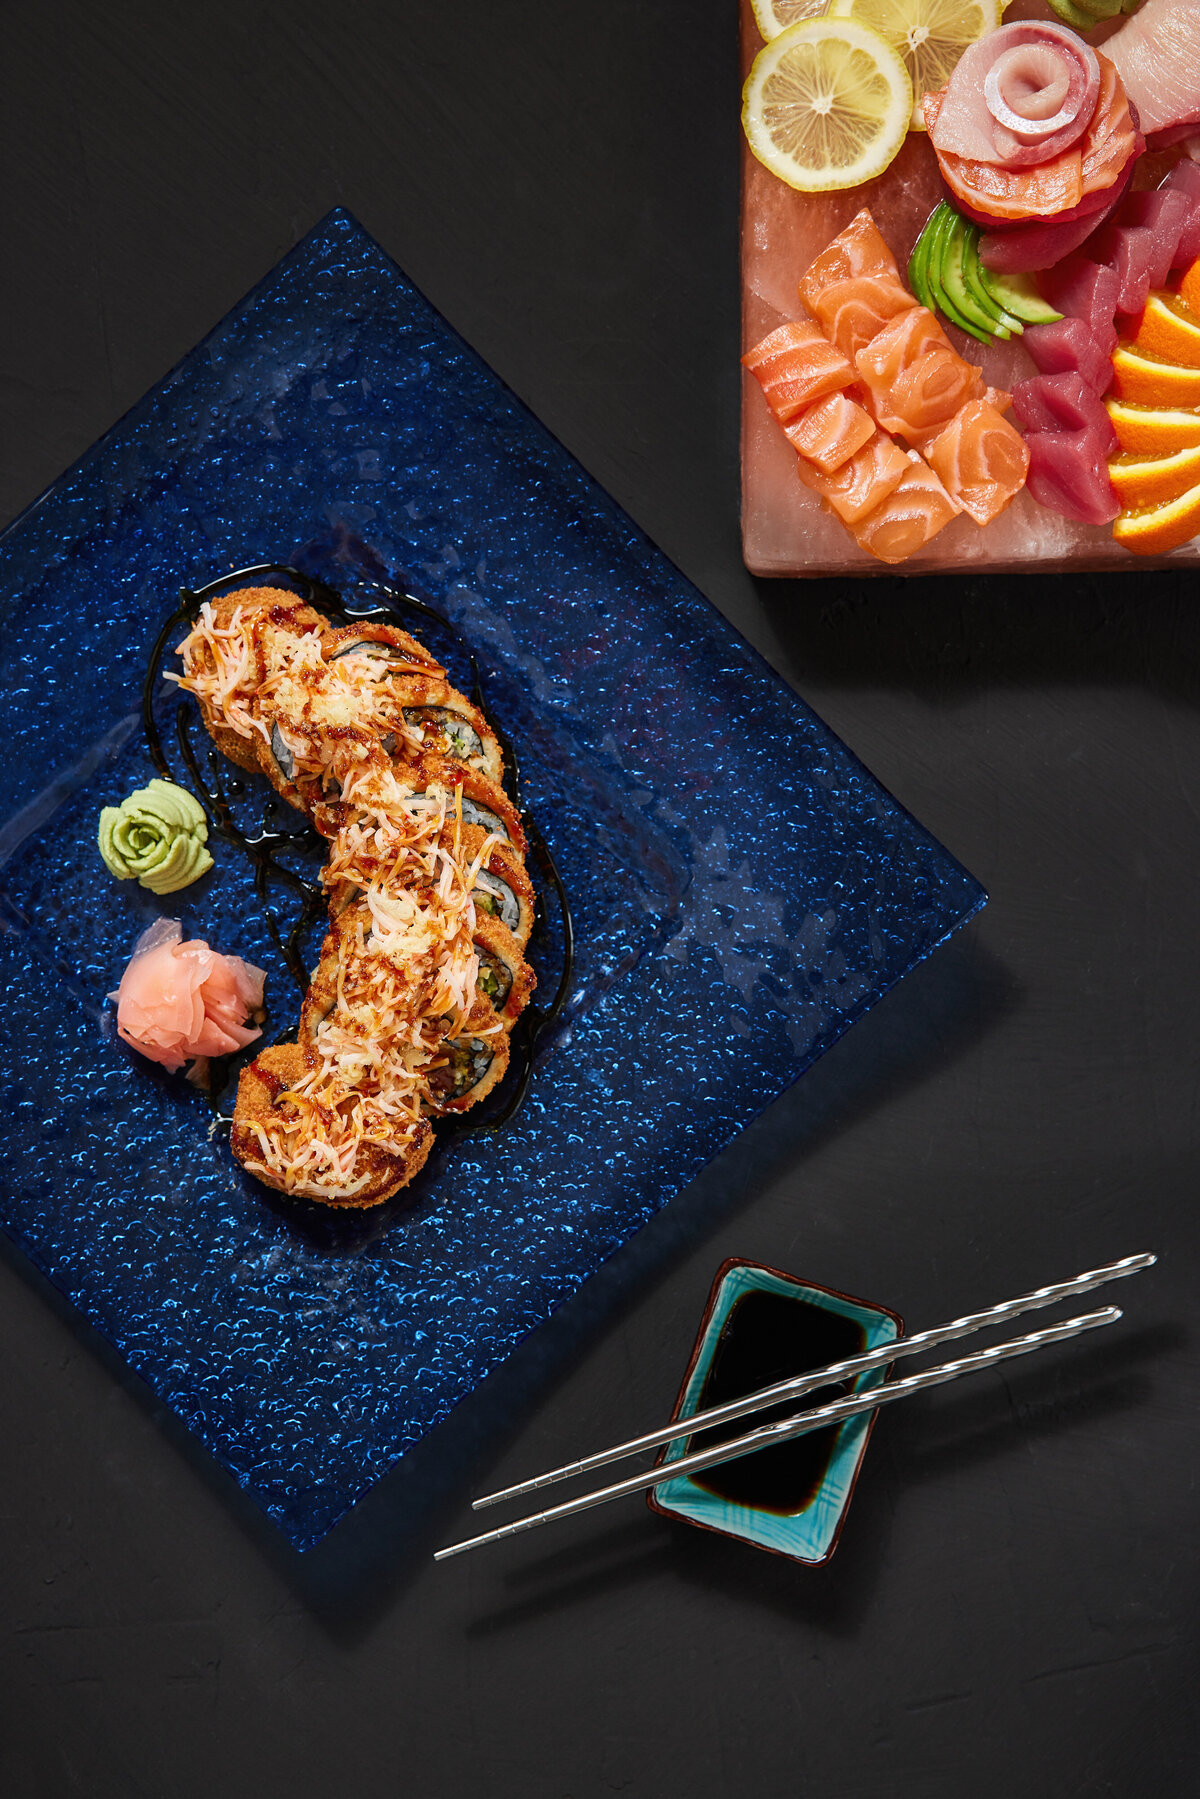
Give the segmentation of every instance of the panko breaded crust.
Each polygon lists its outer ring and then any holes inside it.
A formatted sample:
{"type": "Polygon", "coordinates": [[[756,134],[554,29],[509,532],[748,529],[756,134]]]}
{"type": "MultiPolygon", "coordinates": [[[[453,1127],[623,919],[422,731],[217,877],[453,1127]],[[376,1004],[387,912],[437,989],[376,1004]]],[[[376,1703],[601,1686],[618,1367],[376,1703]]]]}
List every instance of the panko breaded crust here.
{"type": "MultiPolygon", "coordinates": [[[[287,1089],[307,1071],[310,1064],[302,1044],[282,1044],[263,1051],[241,1072],[230,1143],[237,1160],[251,1170],[264,1184],[295,1198],[297,1192],[261,1164],[261,1149],[252,1125],[267,1127],[280,1104],[286,1104],[287,1089]]],[[[359,1153],[369,1177],[367,1183],[349,1196],[315,1195],[321,1204],[350,1209],[364,1209],[382,1204],[411,1181],[427,1161],[435,1136],[427,1120],[419,1120],[410,1143],[392,1148],[376,1145],[361,1146],[359,1153]]]]}

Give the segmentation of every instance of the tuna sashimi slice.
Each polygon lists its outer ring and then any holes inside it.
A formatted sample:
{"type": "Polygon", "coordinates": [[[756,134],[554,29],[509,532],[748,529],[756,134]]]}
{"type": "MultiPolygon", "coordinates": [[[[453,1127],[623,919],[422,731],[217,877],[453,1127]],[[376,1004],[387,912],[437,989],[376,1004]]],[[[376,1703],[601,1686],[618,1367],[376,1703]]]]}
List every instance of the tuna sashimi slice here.
{"type": "Polygon", "coordinates": [[[1154,240],[1150,262],[1148,288],[1164,287],[1170,270],[1188,260],[1181,252],[1181,245],[1190,220],[1200,209],[1184,189],[1163,185],[1157,189],[1130,194],[1122,206],[1117,223],[1149,229],[1154,240]]]}
{"type": "Polygon", "coordinates": [[[799,454],[823,473],[832,474],[854,455],[873,435],[876,428],[869,414],[846,394],[837,392],[809,408],[791,425],[785,428],[785,434],[799,454]]]}
{"type": "Polygon", "coordinates": [[[1096,338],[1102,342],[1116,315],[1119,283],[1116,270],[1083,257],[1073,257],[1042,276],[1039,285],[1049,304],[1065,315],[1083,318],[1096,338]]]}
{"type": "Polygon", "coordinates": [[[1095,433],[1088,429],[1072,431],[1036,431],[1025,438],[1030,460],[1026,486],[1037,503],[1070,519],[1089,524],[1106,524],[1116,517],[1119,506],[1108,475],[1106,453],[1095,433]]]}
{"type": "Polygon", "coordinates": [[[1132,161],[1111,188],[1094,197],[1096,204],[1074,209],[1075,216],[1065,219],[1058,217],[1035,221],[1000,231],[985,231],[979,242],[979,254],[985,266],[999,273],[1025,273],[1049,269],[1077,250],[1112,213],[1124,196],[1131,180],[1134,166],[1132,161]]]}
{"type": "Polygon", "coordinates": [[[1150,267],[1154,252],[1154,233],[1145,227],[1108,224],[1087,242],[1086,251],[1091,260],[1111,266],[1117,276],[1116,310],[1120,314],[1133,315],[1143,308],[1150,285],[1150,267]]]}
{"type": "Polygon", "coordinates": [[[961,508],[934,471],[914,452],[909,455],[907,471],[889,494],[851,529],[861,548],[882,561],[893,564],[903,561],[920,549],[960,512],[961,508]]]}
{"type": "Polygon", "coordinates": [[[881,427],[915,441],[925,440],[969,401],[984,397],[984,385],[980,371],[957,354],[933,314],[925,307],[914,307],[888,324],[856,358],[856,367],[868,391],[868,404],[881,427]]]}
{"type": "Polygon", "coordinates": [[[1200,9],[1193,0],[1149,0],[1104,43],[1104,53],[1115,66],[1138,113],[1142,131],[1154,134],[1200,116],[1200,9]]]}
{"type": "Polygon", "coordinates": [[[1097,339],[1084,320],[1076,317],[1065,317],[1054,323],[1026,327],[1021,342],[1042,375],[1077,373],[1092,390],[1103,395],[1111,385],[1113,376],[1111,353],[1117,342],[1117,331],[1111,325],[1102,339],[1097,339]]]}
{"type": "Polygon", "coordinates": [[[818,326],[808,321],[792,321],[778,328],[742,357],[743,365],[755,376],[775,417],[783,426],[793,422],[805,408],[826,395],[856,382],[855,369],[840,351],[832,345],[818,326]]]}
{"type": "Polygon", "coordinates": [[[949,495],[980,526],[986,525],[1003,510],[1024,484],[1030,459],[1023,437],[1000,413],[983,401],[975,401],[963,408],[937,437],[927,452],[928,460],[949,495]]]}
{"type": "Polygon", "coordinates": [[[1159,191],[1168,190],[1185,194],[1190,203],[1190,209],[1181,229],[1173,266],[1185,267],[1200,254],[1200,166],[1184,155],[1167,175],[1159,191]]]}
{"type": "Polygon", "coordinates": [[[909,469],[909,459],[900,446],[882,432],[876,430],[867,443],[833,474],[825,474],[798,458],[797,469],[801,481],[816,492],[831,506],[843,523],[853,525],[875,507],[895,489],[909,469]]]}
{"type": "Polygon", "coordinates": [[[1039,375],[1015,385],[1013,397],[1014,410],[1027,431],[1066,433],[1081,431],[1092,432],[1105,455],[1116,451],[1117,441],[1111,420],[1097,392],[1078,373],[1064,372],[1053,375],[1039,375]]]}

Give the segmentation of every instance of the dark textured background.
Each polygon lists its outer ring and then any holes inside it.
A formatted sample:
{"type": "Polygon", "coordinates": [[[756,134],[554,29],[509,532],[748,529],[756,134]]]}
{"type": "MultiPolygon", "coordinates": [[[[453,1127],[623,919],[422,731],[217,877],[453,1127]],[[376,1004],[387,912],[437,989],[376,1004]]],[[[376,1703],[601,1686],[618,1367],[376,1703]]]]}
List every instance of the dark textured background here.
{"type": "Polygon", "coordinates": [[[152,383],[334,202],[348,206],[482,354],[896,793],[991,889],[986,913],[867,1019],[310,1556],[299,1559],[11,1251],[0,1262],[0,1511],[5,1601],[0,1668],[0,1791],[12,1799],[208,1799],[222,1793],[432,1799],[713,1799],[737,1796],[1191,1795],[1197,1747],[1196,1142],[1200,936],[1200,601],[1193,576],[1152,575],[806,585],[755,583],[741,567],[737,534],[736,26],[731,4],[458,3],[84,4],[0,0],[0,418],[0,515],[12,517],[152,383]],[[751,1255],[896,1307],[915,1326],[1146,1246],[1163,1264],[1115,1294],[1129,1314],[1111,1333],[910,1404],[880,1422],[836,1560],[815,1573],[666,1522],[630,1503],[435,1569],[431,1549],[471,1528],[466,1496],[658,1418],[671,1399],[713,1271],[724,1254],[751,1255]]]}

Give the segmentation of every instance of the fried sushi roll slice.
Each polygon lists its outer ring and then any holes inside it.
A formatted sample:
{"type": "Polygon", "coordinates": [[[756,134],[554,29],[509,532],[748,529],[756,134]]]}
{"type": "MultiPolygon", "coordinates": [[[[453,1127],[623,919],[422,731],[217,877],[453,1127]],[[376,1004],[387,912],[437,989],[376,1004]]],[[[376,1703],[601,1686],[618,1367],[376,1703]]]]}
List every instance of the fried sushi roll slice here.
{"type": "Polygon", "coordinates": [[[383,662],[386,666],[389,677],[401,674],[417,674],[439,679],[445,679],[445,670],[418,640],[398,627],[374,621],[363,620],[341,628],[327,629],[324,641],[324,656],[331,662],[355,656],[364,656],[383,662]]]}
{"type": "Polygon", "coordinates": [[[515,938],[499,920],[477,910],[472,943],[479,964],[475,988],[490,1004],[509,1029],[531,999],[536,982],[533,971],[523,957],[515,938]]]}
{"type": "Polygon", "coordinates": [[[265,1049],[241,1072],[230,1145],[237,1160],[267,1185],[287,1194],[312,1198],[336,1207],[363,1208],[380,1205],[409,1183],[425,1163],[435,1136],[426,1118],[416,1112],[400,1126],[389,1120],[385,1136],[377,1129],[369,1138],[355,1128],[354,1110],[362,1110],[358,1096],[323,1085],[300,1044],[287,1044],[265,1049]]]}
{"type": "Polygon", "coordinates": [[[490,1023],[473,1026],[443,1040],[423,1075],[424,1105],[430,1113],[439,1116],[461,1113],[483,1100],[502,1079],[507,1069],[510,1053],[509,1035],[492,1014],[490,1023]]]}
{"type": "Polygon", "coordinates": [[[502,786],[481,772],[433,753],[424,753],[411,764],[410,776],[418,793],[441,789],[448,795],[448,814],[453,817],[457,809],[456,793],[461,791],[461,814],[463,821],[503,840],[523,855],[528,847],[518,810],[502,786]]]}
{"type": "Polygon", "coordinates": [[[308,634],[320,641],[327,623],[315,610],[284,589],[248,587],[203,604],[200,616],[177,650],[184,660],[184,676],[168,676],[195,694],[207,730],[220,752],[246,771],[259,772],[264,768],[262,752],[269,740],[251,708],[262,683],[276,672],[294,641],[308,634]]]}

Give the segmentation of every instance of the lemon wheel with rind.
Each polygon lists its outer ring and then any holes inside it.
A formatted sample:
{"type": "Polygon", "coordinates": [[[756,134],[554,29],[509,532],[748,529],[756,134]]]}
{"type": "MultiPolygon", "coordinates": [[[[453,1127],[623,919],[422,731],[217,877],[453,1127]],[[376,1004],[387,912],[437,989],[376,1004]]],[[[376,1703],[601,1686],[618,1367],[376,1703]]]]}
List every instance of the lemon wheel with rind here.
{"type": "Polygon", "coordinates": [[[769,41],[794,24],[823,15],[828,10],[829,0],[750,0],[759,30],[764,40],[769,41]]]}
{"type": "Polygon", "coordinates": [[[935,92],[944,86],[963,52],[973,43],[998,28],[1002,21],[1002,0],[830,0],[829,17],[852,19],[877,33],[893,47],[904,63],[913,86],[914,102],[910,122],[912,129],[925,131],[921,98],[927,92],[935,92]]]}
{"type": "Polygon", "coordinates": [[[888,167],[904,141],[912,108],[912,85],[901,58],[880,36],[856,21],[822,17],[789,27],[759,51],[744,87],[742,122],[751,151],[770,171],[799,191],[813,192],[852,188],[877,177],[888,167]]]}

